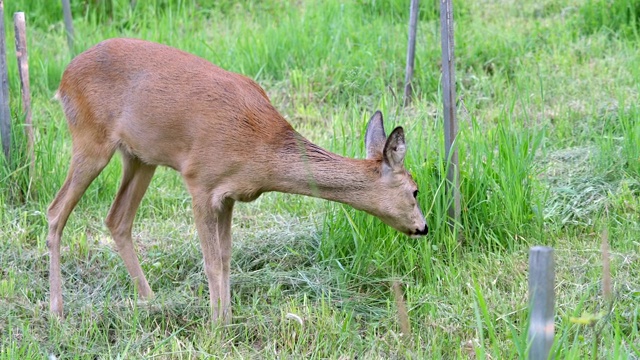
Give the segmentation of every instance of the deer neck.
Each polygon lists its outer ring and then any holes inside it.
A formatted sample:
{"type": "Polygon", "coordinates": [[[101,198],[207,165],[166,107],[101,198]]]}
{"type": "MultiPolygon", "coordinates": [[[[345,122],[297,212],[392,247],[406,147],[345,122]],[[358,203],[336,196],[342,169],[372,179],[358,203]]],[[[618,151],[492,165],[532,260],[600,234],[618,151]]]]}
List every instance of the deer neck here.
{"type": "Polygon", "coordinates": [[[361,210],[369,210],[366,204],[371,202],[371,194],[379,165],[377,161],[346,158],[328,151],[312,143],[296,132],[292,132],[286,137],[277,153],[278,158],[276,171],[272,172],[271,186],[269,190],[315,197],[347,204],[361,210]]]}

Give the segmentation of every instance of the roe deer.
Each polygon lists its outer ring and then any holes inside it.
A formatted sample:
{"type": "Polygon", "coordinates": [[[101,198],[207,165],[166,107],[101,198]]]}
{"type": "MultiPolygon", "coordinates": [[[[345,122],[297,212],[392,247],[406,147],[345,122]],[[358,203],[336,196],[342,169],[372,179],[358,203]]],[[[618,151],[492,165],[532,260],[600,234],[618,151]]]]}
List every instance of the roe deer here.
{"type": "Polygon", "coordinates": [[[50,256],[50,311],[62,318],[63,312],[60,261],[60,238],[69,215],[87,188],[108,163],[116,150],[120,151],[123,164],[122,182],[105,222],[142,299],[151,298],[153,293],[142,270],[132,242],[132,226],[136,211],[158,165],[168,166],[180,172],[192,199],[194,218],[204,258],[204,269],[208,282],[213,319],[228,323],[231,317],[230,300],[230,270],[232,209],[236,201],[250,202],[264,192],[275,191],[318,197],[347,204],[376,216],[395,229],[414,237],[427,234],[427,226],[416,199],[418,187],[404,167],[405,145],[403,129],[399,126],[386,138],[382,115],[378,110],[370,119],[365,134],[367,160],[345,158],[318,147],[297,133],[273,106],[263,89],[254,81],[244,76],[226,71],[197,56],[164,45],[133,39],[110,39],[100,43],[76,57],[65,70],[56,96],[62,104],[72,139],[72,156],[66,180],[48,209],[49,228],[47,240],[50,256]]]}

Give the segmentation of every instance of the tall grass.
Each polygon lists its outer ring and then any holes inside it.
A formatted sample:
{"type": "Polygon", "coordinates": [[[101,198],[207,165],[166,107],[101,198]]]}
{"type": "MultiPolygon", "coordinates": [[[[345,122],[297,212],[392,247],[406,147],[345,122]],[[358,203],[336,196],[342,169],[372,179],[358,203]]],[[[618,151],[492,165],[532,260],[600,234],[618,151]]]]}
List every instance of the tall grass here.
{"type": "MultiPolygon", "coordinates": [[[[428,272],[435,248],[450,261],[454,261],[460,246],[492,251],[513,250],[529,243],[544,241],[539,235],[543,227],[544,194],[539,183],[535,161],[544,137],[544,129],[519,127],[515,115],[505,112],[500,116],[498,125],[486,127],[473,118],[470,126],[462,126],[456,146],[461,148],[460,162],[462,211],[461,222],[453,229],[449,228],[447,210],[451,203],[451,197],[445,193],[446,163],[440,115],[436,116],[433,121],[410,126],[407,130],[408,144],[407,166],[417,180],[420,190],[419,201],[426,212],[431,235],[428,241],[407,240],[374,218],[338,204],[325,222],[323,257],[338,262],[353,278],[382,279],[404,273],[418,283],[430,282],[428,272]]],[[[361,147],[344,149],[349,156],[362,156],[361,147]]],[[[398,122],[410,122],[405,116],[400,115],[398,122]]],[[[418,118],[426,117],[424,113],[418,113],[418,118]]]]}
{"type": "Polygon", "coordinates": [[[604,30],[624,36],[633,37],[637,39],[640,31],[640,2],[633,0],[589,0],[585,5],[580,8],[580,17],[577,18],[577,26],[582,33],[591,33],[604,30]]]}

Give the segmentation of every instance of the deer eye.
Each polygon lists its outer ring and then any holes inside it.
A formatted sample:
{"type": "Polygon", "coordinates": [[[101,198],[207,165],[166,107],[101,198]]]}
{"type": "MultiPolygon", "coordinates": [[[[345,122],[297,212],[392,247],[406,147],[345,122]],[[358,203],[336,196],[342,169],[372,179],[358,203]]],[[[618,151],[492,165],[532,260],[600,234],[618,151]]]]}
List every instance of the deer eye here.
{"type": "Polygon", "coordinates": [[[417,190],[416,189],[413,193],[413,197],[416,198],[417,198],[419,191],[417,190]]]}

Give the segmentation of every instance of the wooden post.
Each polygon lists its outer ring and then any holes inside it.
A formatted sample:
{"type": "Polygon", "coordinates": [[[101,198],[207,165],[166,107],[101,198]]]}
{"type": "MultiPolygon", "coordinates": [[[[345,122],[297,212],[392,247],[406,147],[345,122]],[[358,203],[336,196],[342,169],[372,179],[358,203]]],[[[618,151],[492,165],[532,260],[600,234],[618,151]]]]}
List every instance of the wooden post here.
{"type": "Polygon", "coordinates": [[[529,360],[545,360],[549,359],[550,350],[554,340],[554,303],[555,299],[554,292],[554,285],[555,281],[553,248],[537,246],[530,249],[529,266],[529,292],[530,322],[528,336],[528,340],[530,344],[529,360]]]}
{"type": "Polygon", "coordinates": [[[16,12],[14,15],[15,39],[16,50],[18,65],[19,75],[21,83],[22,109],[24,114],[25,132],[27,139],[27,150],[30,160],[30,174],[33,175],[33,168],[35,164],[33,131],[32,122],[30,88],[29,75],[28,58],[26,38],[26,33],[25,16],[23,12],[16,12]]]}
{"type": "Polygon", "coordinates": [[[419,0],[411,0],[410,11],[410,15],[409,32],[406,65],[404,88],[404,107],[406,107],[410,104],[413,92],[412,81],[414,66],[415,51],[416,37],[416,33],[419,9],[419,0]]]}
{"type": "Polygon", "coordinates": [[[442,59],[444,120],[445,155],[448,162],[447,183],[447,194],[453,195],[453,201],[448,211],[452,226],[460,220],[460,196],[459,189],[460,185],[458,152],[456,143],[456,139],[458,132],[458,125],[456,115],[456,98],[455,75],[454,48],[454,30],[452,0],[441,0],[440,5],[441,35],[441,41],[442,59]]]}
{"type": "Polygon", "coordinates": [[[404,298],[401,284],[398,280],[394,280],[392,284],[394,295],[398,312],[398,318],[400,326],[400,330],[404,340],[410,342],[411,340],[411,331],[410,322],[406,305],[404,298]]]}
{"type": "Polygon", "coordinates": [[[74,46],[74,38],[75,40],[74,32],[73,23],[70,4],[70,0],[62,0],[64,20],[68,44],[71,55],[75,55],[74,46]]]}
{"type": "Polygon", "coordinates": [[[2,142],[4,155],[8,163],[10,162],[11,136],[11,117],[9,105],[8,68],[7,70],[5,36],[4,15],[4,4],[3,0],[0,0],[0,135],[2,142]]]}
{"type": "Polygon", "coordinates": [[[602,240],[601,244],[602,260],[603,269],[602,278],[602,287],[603,297],[605,301],[610,302],[612,298],[612,286],[610,266],[609,242],[608,227],[605,227],[602,232],[602,240]]]}

